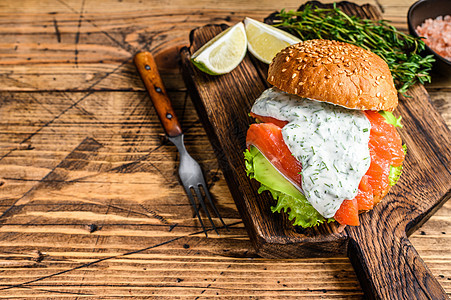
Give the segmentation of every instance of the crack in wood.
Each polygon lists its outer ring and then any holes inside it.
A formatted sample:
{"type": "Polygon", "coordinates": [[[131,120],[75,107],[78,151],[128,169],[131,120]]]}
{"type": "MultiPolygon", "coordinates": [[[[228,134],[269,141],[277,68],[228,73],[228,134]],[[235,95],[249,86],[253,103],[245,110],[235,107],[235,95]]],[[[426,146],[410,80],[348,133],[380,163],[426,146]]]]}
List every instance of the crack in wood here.
{"type": "MultiPolygon", "coordinates": [[[[176,237],[154,245],[144,248],[132,251],[127,252],[122,254],[110,256],[98,259],[91,262],[87,263],[68,269],[58,272],[47,275],[31,280],[26,281],[18,284],[11,285],[4,287],[0,288],[0,290],[8,290],[13,288],[17,288],[28,287],[30,284],[47,279],[60,275],[87,267],[109,260],[117,258],[125,257],[130,255],[139,253],[169,244],[178,240],[188,237],[196,235],[203,234],[204,230],[199,231],[190,233],[182,236],[176,237]]],[[[242,222],[241,221],[226,225],[227,227],[231,227],[242,222]]],[[[208,229],[205,231],[211,231],[214,229],[212,228],[208,229]]],[[[225,227],[223,226],[218,227],[218,229],[222,229],[225,227]]]]}
{"type": "Polygon", "coordinates": [[[104,145],[102,145],[92,138],[86,138],[71,152],[56,166],[32,187],[20,197],[13,202],[0,216],[0,225],[5,221],[5,216],[9,215],[13,210],[17,211],[24,207],[28,202],[32,201],[32,197],[37,190],[51,186],[58,188],[65,182],[61,174],[56,173],[56,169],[78,170],[87,164],[89,156],[95,154],[104,145]],[[52,180],[56,178],[56,181],[52,180]]]}
{"type": "Polygon", "coordinates": [[[172,224],[167,221],[166,218],[165,218],[158,213],[152,210],[147,209],[144,205],[140,204],[138,205],[145,210],[149,215],[150,216],[158,220],[163,224],[171,226],[169,231],[170,231],[176,226],[178,225],[176,224],[172,224]]]}
{"type": "MultiPolygon", "coordinates": [[[[21,143],[23,143],[29,140],[43,129],[51,124],[59,118],[68,111],[79,104],[89,96],[96,91],[90,90],[94,87],[112,74],[113,74],[123,66],[128,63],[133,59],[134,55],[129,58],[125,60],[113,70],[107,73],[96,81],[91,84],[87,89],[88,93],[79,99],[71,105],[62,111],[54,118],[32,133],[24,139],[21,143]]],[[[2,160],[17,149],[12,149],[0,157],[0,161],[2,160]]],[[[136,52],[137,53],[146,47],[148,47],[146,43],[143,47],[136,52]]]]}
{"type": "Polygon", "coordinates": [[[32,290],[45,292],[49,292],[59,294],[71,295],[84,296],[94,296],[94,294],[77,292],[70,292],[47,289],[44,289],[31,286],[22,286],[17,288],[20,288],[32,290]]]}
{"type": "Polygon", "coordinates": [[[61,43],[61,36],[58,26],[57,21],[54,17],[53,22],[53,24],[55,29],[55,33],[57,38],[57,42],[60,43],[61,43]]]}
{"type": "MultiPolygon", "coordinates": [[[[42,130],[47,127],[58,119],[64,114],[79,103],[92,94],[94,92],[88,92],[87,94],[82,97],[77,101],[62,111],[52,119],[39,128],[29,135],[23,140],[19,143],[24,143],[28,141],[42,130]]],[[[2,156],[0,157],[0,161],[2,160],[16,150],[18,148],[14,148],[7,152],[2,156]]]]}
{"type": "Polygon", "coordinates": [[[53,116],[54,114],[53,112],[49,110],[46,106],[44,106],[42,102],[37,99],[34,95],[30,94],[27,95],[36,102],[41,107],[46,111],[50,114],[49,115],[53,116]]]}
{"type": "MultiPolygon", "coordinates": [[[[156,224],[138,223],[134,222],[132,223],[109,223],[102,226],[102,229],[110,227],[110,228],[116,226],[121,227],[128,226],[151,227],[162,227],[169,228],[168,232],[170,232],[175,228],[200,228],[196,225],[180,225],[178,222],[172,225],[160,224],[156,224]]],[[[35,223],[3,223],[2,226],[10,226],[31,227],[48,226],[52,227],[55,226],[78,227],[82,229],[87,229],[90,225],[83,224],[77,223],[68,223],[47,223],[43,224],[35,223]]],[[[135,211],[131,211],[132,213],[142,215],[146,217],[150,218],[150,216],[144,213],[135,211]]],[[[126,209],[116,206],[112,205],[112,207],[116,209],[124,210],[126,209]]],[[[190,204],[184,205],[188,207],[190,204]]],[[[55,210],[48,210],[51,211],[57,211],[55,210]]],[[[254,256],[250,258],[255,258],[254,256]]]]}
{"type": "Polygon", "coordinates": [[[75,48],[74,52],[75,56],[74,58],[76,67],[78,68],[78,48],[80,33],[81,26],[83,18],[83,13],[85,2],[85,0],[82,1],[82,2],[79,19],[78,22],[77,31],[75,37],[75,48]]]}
{"type": "MultiPolygon", "coordinates": [[[[100,32],[120,47],[130,53],[131,53],[134,51],[127,46],[123,44],[118,41],[107,32],[101,29],[100,28],[98,25],[91,20],[86,18],[85,16],[81,15],[81,18],[93,26],[98,29],[100,29],[100,32]]],[[[77,11],[67,4],[61,0],[56,0],[65,6],[70,10],[75,13],[77,13],[77,11]]]]}

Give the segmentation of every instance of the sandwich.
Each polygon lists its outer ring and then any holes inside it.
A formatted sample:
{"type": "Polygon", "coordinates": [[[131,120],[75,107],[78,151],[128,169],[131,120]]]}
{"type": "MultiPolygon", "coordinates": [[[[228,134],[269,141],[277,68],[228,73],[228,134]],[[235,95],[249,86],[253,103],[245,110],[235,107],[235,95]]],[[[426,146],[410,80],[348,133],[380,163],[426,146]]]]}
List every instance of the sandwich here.
{"type": "Polygon", "coordinates": [[[315,226],[325,222],[336,221],[343,225],[359,226],[359,213],[371,210],[389,191],[401,174],[406,149],[395,127],[401,127],[400,119],[391,114],[398,104],[397,92],[387,63],[375,54],[357,46],[342,42],[318,39],[306,41],[287,47],[276,55],[269,66],[267,81],[273,86],[263,92],[253,105],[250,114],[257,121],[249,127],[246,138],[245,164],[248,176],[261,184],[259,192],[269,192],[276,202],[271,208],[273,212],[285,212],[294,225],[305,227],[315,226]]]}

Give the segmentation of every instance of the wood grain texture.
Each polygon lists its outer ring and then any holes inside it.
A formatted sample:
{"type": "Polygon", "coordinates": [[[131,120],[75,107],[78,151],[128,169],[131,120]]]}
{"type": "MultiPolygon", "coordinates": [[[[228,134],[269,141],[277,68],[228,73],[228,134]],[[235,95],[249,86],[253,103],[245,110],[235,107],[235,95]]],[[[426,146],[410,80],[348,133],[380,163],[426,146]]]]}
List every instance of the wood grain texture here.
{"type": "MultiPolygon", "coordinates": [[[[254,65],[248,58],[231,73],[217,78],[203,74],[190,64],[189,58],[200,46],[224,29],[217,26],[206,26],[191,32],[191,47],[182,50],[182,61],[183,73],[193,101],[217,152],[223,151],[227,159],[222,161],[221,166],[252,241],[258,253],[267,257],[280,257],[284,258],[339,254],[346,249],[351,260],[359,274],[360,281],[367,293],[367,297],[379,299],[401,299],[406,298],[443,299],[447,298],[444,291],[429,271],[407,239],[406,230],[411,230],[426,219],[449,198],[451,182],[449,166],[451,155],[449,151],[450,135],[448,128],[429,102],[427,93],[423,87],[419,85],[410,89],[409,94],[415,101],[402,101],[399,110],[408,124],[402,134],[411,154],[406,159],[403,183],[409,186],[409,190],[399,191],[400,187],[396,185],[391,195],[371,212],[364,215],[361,227],[346,227],[346,234],[339,234],[333,223],[320,226],[318,229],[306,229],[300,234],[283,215],[273,214],[268,208],[274,203],[269,193],[257,194],[258,185],[247,177],[241,154],[245,147],[245,132],[251,122],[247,114],[254,100],[267,85],[265,73],[260,64],[254,65]],[[429,184],[424,188],[417,180],[419,174],[429,184]],[[410,195],[412,191],[421,190],[427,197],[416,195],[410,195]]],[[[358,6],[342,3],[350,11],[359,10],[358,6]]],[[[367,16],[369,7],[361,13],[367,16]]]]}
{"type": "MultiPolygon", "coordinates": [[[[181,47],[189,44],[189,32],[196,27],[211,23],[232,25],[247,16],[260,20],[281,7],[296,9],[302,1],[283,0],[243,1],[202,1],[32,0],[0,1],[0,214],[6,212],[0,219],[0,299],[207,299],[362,299],[363,293],[349,259],[344,256],[329,258],[267,259],[258,256],[252,246],[217,160],[216,155],[190,100],[178,68],[178,54],[181,47]],[[202,166],[212,194],[231,231],[220,229],[220,237],[213,233],[206,239],[177,178],[178,155],[174,146],[168,142],[133,63],[133,55],[141,50],[152,51],[185,134],[186,148],[202,166]]],[[[408,238],[447,293],[451,293],[451,219],[451,205],[449,201],[408,238]]],[[[451,84],[448,79],[435,76],[433,83],[426,86],[432,102],[450,125],[451,84]]],[[[381,8],[384,16],[401,29],[407,29],[405,14],[412,1],[358,0],[358,4],[370,3],[381,8]]]]}

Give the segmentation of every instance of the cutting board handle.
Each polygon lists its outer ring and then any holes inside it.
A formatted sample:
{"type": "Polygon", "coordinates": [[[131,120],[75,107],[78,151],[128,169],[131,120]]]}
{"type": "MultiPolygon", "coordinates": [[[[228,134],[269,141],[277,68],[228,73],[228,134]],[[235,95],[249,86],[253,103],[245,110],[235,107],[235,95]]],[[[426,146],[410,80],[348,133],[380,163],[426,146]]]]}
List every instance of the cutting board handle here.
{"type": "Polygon", "coordinates": [[[161,123],[162,124],[167,135],[173,137],[182,134],[182,129],[173,109],[171,102],[164,87],[162,80],[160,76],[154,59],[151,53],[147,52],[140,52],[134,56],[134,62],[142,80],[146,88],[157,113],[161,123]]]}
{"type": "Polygon", "coordinates": [[[370,236],[362,230],[348,231],[351,239],[348,248],[348,255],[353,265],[365,295],[369,299],[388,299],[392,300],[401,299],[449,299],[446,293],[435,278],[408,239],[405,233],[399,232],[399,236],[393,235],[393,232],[380,233],[379,235],[370,236]]]}

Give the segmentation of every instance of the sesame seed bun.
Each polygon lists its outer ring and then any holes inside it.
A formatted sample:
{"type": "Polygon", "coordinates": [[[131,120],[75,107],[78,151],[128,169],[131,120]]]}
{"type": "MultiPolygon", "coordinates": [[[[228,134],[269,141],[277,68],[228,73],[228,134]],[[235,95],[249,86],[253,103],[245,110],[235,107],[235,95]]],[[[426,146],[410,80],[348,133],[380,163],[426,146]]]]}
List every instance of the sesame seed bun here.
{"type": "Polygon", "coordinates": [[[268,82],[283,91],[303,97],[331,103],[352,109],[367,110],[380,110],[393,111],[398,103],[397,91],[387,64],[376,54],[354,45],[336,41],[317,39],[319,40],[309,40],[287,47],[276,55],[269,67],[268,76],[268,82]]]}

